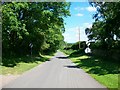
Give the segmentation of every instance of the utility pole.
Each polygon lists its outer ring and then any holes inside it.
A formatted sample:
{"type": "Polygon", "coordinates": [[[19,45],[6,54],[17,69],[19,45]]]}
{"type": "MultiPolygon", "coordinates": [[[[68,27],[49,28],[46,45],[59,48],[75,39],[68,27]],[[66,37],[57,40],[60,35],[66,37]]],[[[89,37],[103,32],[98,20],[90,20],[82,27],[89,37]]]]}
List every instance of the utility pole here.
{"type": "Polygon", "coordinates": [[[80,28],[78,26],[79,38],[79,50],[80,48],[80,28]]]}

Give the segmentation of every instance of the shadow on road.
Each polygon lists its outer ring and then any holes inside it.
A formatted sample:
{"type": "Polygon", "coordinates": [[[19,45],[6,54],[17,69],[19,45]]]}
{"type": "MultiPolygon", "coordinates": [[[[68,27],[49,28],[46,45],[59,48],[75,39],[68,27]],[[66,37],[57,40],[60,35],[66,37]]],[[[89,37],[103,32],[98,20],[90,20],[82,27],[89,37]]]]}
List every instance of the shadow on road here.
{"type": "Polygon", "coordinates": [[[68,57],[64,56],[62,57],[57,57],[55,58],[62,59],[68,59],[68,57]]]}
{"type": "Polygon", "coordinates": [[[65,66],[63,67],[72,68],[78,68],[79,70],[79,67],[75,65],[67,65],[69,66],[65,66]]]}

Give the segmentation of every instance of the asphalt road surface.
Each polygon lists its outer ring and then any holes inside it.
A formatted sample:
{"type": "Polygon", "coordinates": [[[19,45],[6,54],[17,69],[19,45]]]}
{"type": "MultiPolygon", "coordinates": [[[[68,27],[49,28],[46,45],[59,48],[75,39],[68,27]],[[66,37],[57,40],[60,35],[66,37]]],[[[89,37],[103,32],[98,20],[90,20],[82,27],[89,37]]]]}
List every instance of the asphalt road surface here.
{"type": "Polygon", "coordinates": [[[4,88],[105,88],[104,86],[100,84],[90,76],[81,69],[74,66],[76,65],[70,61],[62,52],[57,52],[55,56],[50,59],[50,61],[48,61],[34,68],[33,69],[26,72],[22,75],[10,83],[3,87],[4,88]]]}

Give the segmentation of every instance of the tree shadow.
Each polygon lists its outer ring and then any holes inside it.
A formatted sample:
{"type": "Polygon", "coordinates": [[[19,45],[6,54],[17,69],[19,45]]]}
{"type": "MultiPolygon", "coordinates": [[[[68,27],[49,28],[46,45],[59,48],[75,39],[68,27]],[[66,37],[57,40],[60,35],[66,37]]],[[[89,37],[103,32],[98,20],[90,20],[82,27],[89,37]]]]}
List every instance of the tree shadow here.
{"type": "Polygon", "coordinates": [[[79,63],[77,65],[78,67],[82,67],[90,70],[86,71],[91,74],[105,75],[106,74],[118,74],[119,72],[119,64],[114,62],[112,62],[108,60],[102,60],[102,59],[91,56],[92,57],[90,57],[86,59],[78,59],[81,61],[77,61],[73,63],[79,63]]]}
{"type": "Polygon", "coordinates": [[[70,58],[74,58],[82,56],[88,56],[88,58],[83,58],[85,59],[81,58],[83,59],[79,59],[73,63],[75,63],[78,65],[76,67],[88,69],[88,71],[87,72],[91,74],[105,75],[108,74],[116,74],[120,73],[119,68],[120,67],[119,63],[114,61],[115,60],[111,60],[107,58],[101,57],[96,57],[91,54],[92,53],[87,53],[87,54],[82,51],[76,51],[72,53],[67,57],[70,58]]]}
{"type": "Polygon", "coordinates": [[[38,61],[44,62],[50,60],[48,58],[40,56],[31,56],[33,57],[29,56],[26,56],[22,57],[13,57],[7,58],[3,58],[2,61],[1,65],[4,66],[9,67],[13,67],[17,65],[17,64],[21,62],[28,63],[38,63],[38,61]]]}
{"type": "Polygon", "coordinates": [[[80,68],[76,65],[67,65],[69,66],[65,66],[63,67],[72,68],[80,68]]]}
{"type": "Polygon", "coordinates": [[[90,53],[85,53],[84,50],[77,50],[79,51],[75,51],[68,56],[70,58],[71,58],[82,56],[84,55],[91,56],[93,55],[90,53]]]}
{"type": "Polygon", "coordinates": [[[64,59],[68,59],[68,57],[66,56],[60,56],[62,57],[57,57],[55,58],[64,59]]]}

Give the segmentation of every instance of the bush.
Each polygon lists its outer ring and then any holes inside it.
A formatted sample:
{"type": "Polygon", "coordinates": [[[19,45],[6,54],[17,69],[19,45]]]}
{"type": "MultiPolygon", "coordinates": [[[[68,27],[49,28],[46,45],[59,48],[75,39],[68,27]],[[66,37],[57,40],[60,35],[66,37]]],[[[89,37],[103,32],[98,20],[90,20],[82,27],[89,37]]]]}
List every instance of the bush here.
{"type": "Polygon", "coordinates": [[[70,50],[72,48],[70,47],[65,47],[64,50],[70,50]]]}
{"type": "MultiPolygon", "coordinates": [[[[74,44],[73,44],[71,48],[71,49],[75,50],[79,50],[79,42],[78,42],[74,44]]],[[[87,46],[85,41],[81,41],[83,42],[80,42],[80,48],[85,50],[87,46]]]]}
{"type": "Polygon", "coordinates": [[[107,43],[103,42],[105,43],[97,42],[90,42],[90,47],[89,45],[90,49],[108,49],[108,47],[107,43]]]}
{"type": "Polygon", "coordinates": [[[114,41],[112,44],[112,49],[120,49],[120,41],[114,41]]]}
{"type": "Polygon", "coordinates": [[[69,55],[71,56],[79,56],[85,54],[85,50],[84,49],[80,49],[76,51],[74,51],[74,52],[69,55]]]}

